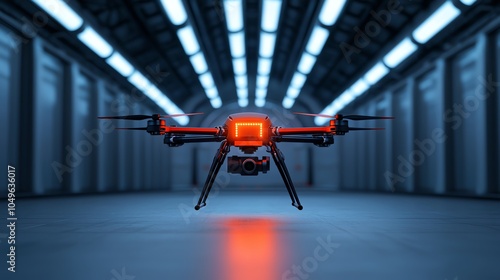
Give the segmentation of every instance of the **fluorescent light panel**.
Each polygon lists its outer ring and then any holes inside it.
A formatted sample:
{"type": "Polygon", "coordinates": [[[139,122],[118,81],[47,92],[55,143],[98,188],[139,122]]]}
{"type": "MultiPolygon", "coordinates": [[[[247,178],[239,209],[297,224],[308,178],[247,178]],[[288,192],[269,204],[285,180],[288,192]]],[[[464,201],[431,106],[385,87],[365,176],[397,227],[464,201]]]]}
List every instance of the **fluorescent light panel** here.
{"type": "Polygon", "coordinates": [[[454,6],[454,4],[450,1],[446,1],[430,16],[421,24],[416,28],[412,34],[416,41],[422,44],[426,43],[440,31],[446,27],[450,22],[460,15],[460,10],[454,6]]]}
{"type": "Polygon", "coordinates": [[[386,75],[388,74],[389,70],[382,62],[379,62],[371,68],[364,76],[364,78],[370,85],[374,85],[376,83],[386,75]]]}
{"type": "Polygon", "coordinates": [[[385,56],[383,60],[386,65],[392,68],[393,68],[397,66],[408,57],[417,50],[418,47],[408,38],[408,37],[404,39],[397,45],[385,56]]]}
{"type": "Polygon", "coordinates": [[[462,3],[469,6],[474,4],[477,0],[461,0],[462,3]]]}
{"type": "Polygon", "coordinates": [[[290,98],[295,99],[299,96],[301,90],[293,87],[289,87],[287,91],[286,96],[290,98]]]}
{"type": "Polygon", "coordinates": [[[241,32],[235,33],[230,33],[229,36],[230,49],[232,57],[235,58],[241,57],[245,56],[245,44],[244,33],[242,30],[241,32]]]}
{"type": "Polygon", "coordinates": [[[119,53],[118,52],[114,52],[107,60],[106,58],[106,63],[107,63],[123,76],[126,77],[130,76],[133,72],[134,71],[134,67],[119,53]]]}
{"type": "Polygon", "coordinates": [[[261,99],[257,98],[256,100],[255,98],[255,104],[257,107],[261,107],[265,106],[266,102],[266,100],[265,99],[261,99]]]}
{"type": "Polygon", "coordinates": [[[288,97],[285,97],[282,102],[282,106],[287,109],[289,109],[294,105],[295,101],[296,100],[288,97]]]}
{"type": "Polygon", "coordinates": [[[214,81],[212,76],[210,72],[208,72],[199,76],[199,80],[202,86],[206,89],[214,87],[214,81]]]}
{"type": "Polygon", "coordinates": [[[219,96],[218,91],[216,87],[213,87],[205,89],[206,97],[207,95],[208,99],[213,99],[219,96]]]}
{"type": "Polygon", "coordinates": [[[225,0],[224,3],[224,8],[227,27],[230,32],[234,32],[239,31],[243,29],[243,20],[242,5],[242,1],[240,0],[225,0]]]}
{"type": "Polygon", "coordinates": [[[59,0],[33,0],[34,4],[35,3],[57,21],[65,28],[69,31],[74,31],[79,28],[83,25],[83,19],[70,7],[63,1],[59,0]]]}
{"type": "Polygon", "coordinates": [[[298,66],[298,70],[302,73],[306,75],[309,74],[313,67],[316,62],[316,57],[306,52],[305,51],[302,55],[301,59],[298,66]]]}
{"type": "Polygon", "coordinates": [[[142,91],[144,91],[149,87],[152,85],[148,79],[139,72],[137,71],[135,71],[128,79],[128,81],[138,89],[142,91]]]}
{"type": "Polygon", "coordinates": [[[329,26],[333,25],[337,20],[344,6],[346,1],[344,0],[326,0],[323,5],[321,11],[319,15],[319,21],[323,24],[329,26]]]}
{"type": "Polygon", "coordinates": [[[324,28],[319,26],[315,26],[310,37],[308,42],[306,46],[306,50],[311,54],[317,56],[320,54],[329,35],[329,31],[328,30],[324,28]]]}
{"type": "Polygon", "coordinates": [[[361,77],[359,80],[352,85],[349,89],[352,94],[356,97],[362,95],[369,87],[368,83],[363,79],[361,77]]]}
{"type": "Polygon", "coordinates": [[[197,39],[193,29],[191,25],[189,25],[177,30],[177,34],[182,46],[183,46],[185,53],[189,56],[190,56],[200,51],[200,47],[197,39]]]}
{"type": "Polygon", "coordinates": [[[305,75],[299,72],[295,72],[294,76],[292,77],[291,84],[294,87],[298,89],[302,88],[307,78],[305,75]]]}
{"type": "Polygon", "coordinates": [[[239,99],[247,99],[248,97],[248,89],[246,88],[237,88],[237,95],[239,99]]]}
{"type": "Polygon", "coordinates": [[[246,57],[242,57],[240,58],[236,58],[232,60],[233,64],[233,68],[235,76],[236,75],[242,75],[246,73],[246,57]]]}
{"type": "Polygon", "coordinates": [[[278,27],[280,17],[282,0],[264,0],[262,13],[261,28],[263,30],[267,32],[276,32],[278,27]]]}
{"type": "Polygon", "coordinates": [[[272,59],[266,58],[259,58],[258,63],[258,74],[263,75],[269,75],[271,70],[272,63],[272,59]]]}
{"type": "Polygon", "coordinates": [[[273,33],[261,32],[260,37],[260,41],[259,54],[261,57],[265,57],[268,58],[273,56],[275,44],[276,36],[277,35],[273,33]]]}
{"type": "Polygon", "coordinates": [[[211,98],[210,102],[212,106],[212,107],[216,109],[221,107],[222,105],[222,101],[220,97],[217,97],[212,99],[211,98]]]}
{"type": "Polygon", "coordinates": [[[257,78],[256,84],[258,88],[266,88],[269,82],[269,76],[267,75],[258,75],[257,78]]]}
{"type": "Polygon", "coordinates": [[[88,47],[100,57],[105,58],[111,55],[113,51],[113,49],[110,44],[99,35],[94,29],[90,27],[86,27],[82,32],[77,35],[78,39],[88,47]]]}
{"type": "Polygon", "coordinates": [[[256,99],[265,99],[267,95],[267,88],[257,88],[256,91],[256,99]]]}
{"type": "Polygon", "coordinates": [[[248,102],[249,103],[247,98],[243,99],[238,99],[238,104],[240,107],[244,107],[248,106],[248,102]]]}
{"type": "Polygon", "coordinates": [[[161,3],[167,15],[171,22],[175,25],[180,25],[186,22],[187,20],[187,15],[186,11],[182,2],[182,0],[161,0],[161,3]]]}
{"type": "Polygon", "coordinates": [[[198,53],[191,56],[190,59],[192,65],[194,69],[197,74],[201,74],[207,71],[208,69],[208,67],[204,56],[202,52],[198,52],[198,53]]]}
{"type": "Polygon", "coordinates": [[[242,75],[240,76],[235,76],[235,81],[237,89],[238,88],[246,88],[248,85],[248,80],[246,75],[242,75]]]}

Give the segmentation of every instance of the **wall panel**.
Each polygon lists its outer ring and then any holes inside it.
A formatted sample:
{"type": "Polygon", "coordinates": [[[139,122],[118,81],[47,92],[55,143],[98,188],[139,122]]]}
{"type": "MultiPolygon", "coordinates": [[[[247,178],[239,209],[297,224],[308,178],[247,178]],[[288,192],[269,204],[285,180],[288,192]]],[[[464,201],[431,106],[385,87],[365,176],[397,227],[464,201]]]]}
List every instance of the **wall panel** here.
{"type": "Polygon", "coordinates": [[[436,69],[434,69],[422,75],[416,79],[414,99],[414,119],[415,117],[414,127],[413,152],[408,158],[415,168],[415,189],[419,192],[435,192],[440,191],[444,183],[444,152],[445,144],[436,142],[433,138],[433,134],[438,131],[444,131],[443,111],[444,103],[443,97],[444,95],[441,85],[442,78],[436,69]]]}
{"type": "Polygon", "coordinates": [[[450,163],[452,166],[454,180],[453,184],[455,191],[472,194],[479,193],[486,189],[487,180],[486,171],[487,154],[486,147],[486,106],[485,102],[478,99],[475,93],[479,85],[479,76],[482,72],[478,61],[480,54],[475,47],[463,51],[453,58],[451,63],[452,79],[451,83],[452,93],[452,102],[448,107],[453,108],[453,113],[447,114],[447,123],[451,126],[453,141],[453,154],[454,160],[450,163]]]}
{"type": "MultiPolygon", "coordinates": [[[[18,148],[19,139],[18,130],[20,117],[19,112],[19,95],[17,94],[19,82],[19,55],[20,49],[14,48],[13,39],[7,29],[0,28],[0,131],[5,135],[0,138],[0,162],[2,166],[11,165],[19,169],[18,148]]],[[[0,172],[0,182],[7,182],[7,172],[0,172]]],[[[7,189],[3,187],[1,193],[7,193],[7,189]]],[[[19,176],[19,172],[16,174],[19,176]]]]}
{"type": "Polygon", "coordinates": [[[33,148],[33,170],[34,176],[33,180],[34,192],[38,194],[59,192],[64,191],[63,186],[67,185],[70,179],[68,176],[67,168],[71,170],[78,165],[77,159],[66,155],[69,153],[65,149],[64,141],[63,137],[65,132],[69,132],[67,128],[63,127],[64,114],[63,116],[65,80],[65,66],[62,60],[54,55],[42,49],[39,43],[37,45],[35,58],[37,63],[36,72],[36,77],[34,93],[34,114],[33,127],[34,131],[33,148]]]}

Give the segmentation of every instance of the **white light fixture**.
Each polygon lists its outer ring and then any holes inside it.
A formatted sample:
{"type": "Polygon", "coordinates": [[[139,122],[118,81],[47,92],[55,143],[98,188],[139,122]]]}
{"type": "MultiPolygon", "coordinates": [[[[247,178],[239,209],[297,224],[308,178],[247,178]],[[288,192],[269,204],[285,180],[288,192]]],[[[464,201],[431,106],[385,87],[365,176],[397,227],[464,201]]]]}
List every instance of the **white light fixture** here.
{"type": "Polygon", "coordinates": [[[392,68],[393,68],[397,66],[409,56],[417,50],[418,46],[411,41],[408,37],[404,39],[397,45],[385,56],[383,60],[386,65],[392,68]]]}
{"type": "Polygon", "coordinates": [[[265,106],[266,102],[266,100],[265,99],[261,99],[257,98],[256,100],[255,98],[255,104],[257,107],[261,107],[265,106]]]}
{"type": "Polygon", "coordinates": [[[65,28],[69,31],[75,31],[83,25],[83,19],[70,7],[62,0],[33,0],[34,4],[35,3],[53,18],[61,24],[65,28]]]}
{"type": "Polygon", "coordinates": [[[266,88],[269,82],[269,76],[267,75],[258,75],[257,77],[256,84],[258,88],[266,88]]]}
{"type": "Polygon", "coordinates": [[[142,91],[144,91],[148,88],[152,86],[152,85],[147,78],[143,76],[140,72],[136,71],[128,78],[128,81],[138,89],[142,91]]]}
{"type": "Polygon", "coordinates": [[[230,49],[232,57],[235,58],[241,57],[245,55],[245,44],[244,33],[242,30],[241,32],[228,34],[230,35],[229,36],[230,49]]]}
{"type": "Polygon", "coordinates": [[[258,74],[263,75],[269,75],[270,73],[271,68],[272,64],[272,59],[266,58],[259,58],[258,61],[258,74]]]}
{"type": "Polygon", "coordinates": [[[78,39],[99,56],[105,58],[111,55],[113,51],[113,49],[109,43],[105,40],[92,28],[87,26],[82,32],[77,35],[78,39]]]}
{"type": "Polygon", "coordinates": [[[235,58],[232,60],[234,73],[236,75],[242,75],[246,73],[246,57],[243,57],[239,58],[235,58]]]}
{"type": "Polygon", "coordinates": [[[373,85],[376,83],[386,75],[388,74],[389,70],[382,62],[379,62],[373,66],[364,76],[364,80],[369,83],[367,84],[373,85]]]}
{"type": "Polygon", "coordinates": [[[241,107],[247,107],[249,102],[248,103],[248,99],[246,98],[244,99],[238,99],[238,105],[241,107]]]}
{"type": "Polygon", "coordinates": [[[107,63],[123,76],[126,77],[130,76],[133,72],[134,71],[134,67],[119,53],[118,52],[114,52],[110,57],[106,59],[106,63],[107,63]]]}
{"type": "Polygon", "coordinates": [[[239,31],[243,29],[243,20],[242,5],[242,1],[240,0],[225,0],[224,3],[224,8],[227,27],[230,32],[234,32],[239,31]]]}
{"type": "Polygon", "coordinates": [[[305,75],[299,72],[295,72],[294,76],[292,77],[291,84],[294,87],[298,89],[302,88],[307,78],[305,75]]]}
{"type": "Polygon", "coordinates": [[[288,97],[285,97],[282,102],[282,106],[287,109],[289,109],[294,105],[295,101],[296,100],[288,97]]]}
{"type": "Polygon", "coordinates": [[[161,3],[167,15],[171,22],[175,25],[180,25],[186,22],[187,20],[187,15],[186,11],[182,2],[182,0],[161,0],[161,3]]]}
{"type": "Polygon", "coordinates": [[[247,99],[248,97],[248,89],[246,88],[237,88],[237,93],[238,99],[247,99]]]}
{"type": "Polygon", "coordinates": [[[256,91],[256,99],[265,99],[267,95],[267,88],[257,88],[256,91]]]}
{"type": "Polygon", "coordinates": [[[369,87],[368,83],[362,78],[359,79],[359,80],[352,85],[349,89],[352,95],[354,95],[354,97],[357,97],[361,95],[366,92],[366,91],[369,87]]]}
{"type": "Polygon", "coordinates": [[[218,91],[216,87],[213,87],[205,89],[206,97],[207,95],[208,99],[213,99],[217,97],[218,97],[218,91]]]}
{"type": "Polygon", "coordinates": [[[306,52],[305,51],[302,55],[301,59],[298,66],[298,70],[302,73],[306,75],[309,74],[313,67],[316,62],[316,57],[306,52]]]}
{"type": "Polygon", "coordinates": [[[326,0],[323,5],[321,11],[319,15],[319,21],[323,24],[327,26],[330,26],[334,24],[337,20],[344,6],[346,1],[344,0],[326,0]]]}
{"type": "Polygon", "coordinates": [[[163,95],[161,91],[155,86],[152,85],[147,88],[141,91],[144,93],[144,94],[154,101],[155,100],[161,99],[163,95]]]}
{"type": "Polygon", "coordinates": [[[289,87],[287,91],[286,96],[290,98],[295,99],[299,96],[301,90],[293,87],[289,87]]]}
{"type": "Polygon", "coordinates": [[[221,107],[222,105],[222,101],[220,97],[215,98],[211,99],[210,100],[211,106],[216,109],[221,107]]]}
{"type": "Polygon", "coordinates": [[[412,34],[415,40],[420,43],[423,44],[427,42],[440,31],[443,29],[461,13],[459,9],[453,5],[453,3],[449,0],[444,3],[430,16],[421,24],[416,28],[412,34]]]}
{"type": "Polygon", "coordinates": [[[197,74],[201,74],[207,71],[208,69],[208,67],[204,56],[202,52],[198,52],[190,57],[190,60],[192,65],[194,69],[197,74]]]}
{"type": "Polygon", "coordinates": [[[261,29],[267,32],[276,32],[278,27],[281,9],[281,0],[264,0],[262,14],[261,29]]]}
{"type": "Polygon", "coordinates": [[[474,4],[477,0],[461,0],[462,3],[469,6],[474,4]]]}
{"type": "Polygon", "coordinates": [[[183,48],[185,52],[188,56],[190,56],[200,51],[200,47],[197,39],[193,29],[191,25],[189,25],[177,30],[177,34],[183,48]]]}
{"type": "Polygon", "coordinates": [[[210,72],[208,72],[199,76],[199,80],[202,86],[206,89],[214,87],[214,81],[212,76],[210,72]]]}
{"type": "Polygon", "coordinates": [[[335,101],[335,104],[338,104],[339,107],[344,107],[354,100],[356,97],[352,94],[350,90],[347,90],[339,96],[335,101]]]}
{"type": "Polygon", "coordinates": [[[329,31],[328,30],[324,28],[319,26],[315,26],[310,37],[308,42],[306,46],[306,50],[311,54],[317,56],[320,54],[329,35],[329,31]]]}
{"type": "Polygon", "coordinates": [[[246,88],[248,85],[247,79],[248,80],[246,75],[242,75],[240,76],[235,76],[235,81],[237,89],[238,88],[246,88]]]}
{"type": "Polygon", "coordinates": [[[273,33],[261,32],[260,37],[260,41],[259,54],[261,57],[265,57],[268,58],[273,56],[275,44],[276,34],[273,33]]]}

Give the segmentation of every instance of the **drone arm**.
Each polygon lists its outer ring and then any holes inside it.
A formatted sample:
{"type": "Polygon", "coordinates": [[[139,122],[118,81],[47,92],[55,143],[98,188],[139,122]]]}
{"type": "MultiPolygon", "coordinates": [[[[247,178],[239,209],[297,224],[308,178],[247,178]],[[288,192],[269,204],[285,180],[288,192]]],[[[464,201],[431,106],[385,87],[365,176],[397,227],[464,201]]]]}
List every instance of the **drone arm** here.
{"type": "Polygon", "coordinates": [[[294,135],[298,135],[317,134],[322,134],[326,133],[328,134],[332,133],[332,128],[329,126],[323,126],[321,127],[303,127],[291,128],[275,127],[271,130],[275,136],[294,135]]]}
{"type": "Polygon", "coordinates": [[[165,130],[165,133],[181,134],[204,135],[208,135],[219,136],[223,133],[223,129],[221,127],[209,128],[189,127],[179,127],[167,126],[165,130]]]}
{"type": "Polygon", "coordinates": [[[315,145],[325,146],[333,144],[333,136],[331,135],[326,135],[324,136],[314,136],[310,137],[298,136],[291,136],[289,137],[285,136],[281,136],[273,137],[272,140],[276,142],[282,142],[303,143],[311,143],[315,145]]]}
{"type": "Polygon", "coordinates": [[[220,136],[204,136],[194,137],[178,136],[174,135],[172,136],[166,136],[164,142],[166,144],[175,146],[180,145],[187,143],[193,143],[212,142],[220,142],[227,138],[220,136]]]}

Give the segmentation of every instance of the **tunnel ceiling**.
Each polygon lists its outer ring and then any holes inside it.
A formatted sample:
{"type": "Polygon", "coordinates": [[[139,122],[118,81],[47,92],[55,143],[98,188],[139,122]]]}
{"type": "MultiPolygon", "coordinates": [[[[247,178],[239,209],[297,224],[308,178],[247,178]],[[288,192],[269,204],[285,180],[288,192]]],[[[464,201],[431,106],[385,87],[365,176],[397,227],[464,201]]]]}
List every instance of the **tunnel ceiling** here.
{"type": "MultiPolygon", "coordinates": [[[[176,104],[185,112],[202,108],[205,112],[213,109],[202,85],[177,35],[177,30],[187,24],[193,27],[223,105],[236,102],[238,98],[223,1],[187,0],[183,1],[187,16],[187,23],[176,25],[171,22],[159,0],[114,0],[102,1],[74,0],[67,3],[76,11],[122,54],[176,104]]],[[[391,14],[389,25],[378,28],[369,25],[375,23],[374,13],[387,10],[392,1],[360,0],[348,0],[344,6],[335,23],[331,26],[322,25],[330,34],[302,88],[296,104],[302,104],[307,108],[322,108],[331,102],[381,56],[394,41],[401,39],[401,33],[408,31],[406,27],[415,23],[415,18],[442,2],[426,0],[400,1],[401,12],[391,14]],[[371,27],[377,35],[367,38],[371,42],[361,45],[354,40],[360,40],[357,28],[364,30],[371,27]],[[347,56],[342,51],[341,44],[355,46],[359,50],[347,56]]],[[[282,103],[314,27],[318,24],[323,1],[283,0],[281,7],[266,100],[278,104],[282,103]]],[[[251,106],[255,99],[263,7],[263,0],[244,0],[242,5],[244,22],[246,70],[248,79],[248,99],[251,106]]],[[[37,7],[21,0],[23,6],[37,7]]]]}

